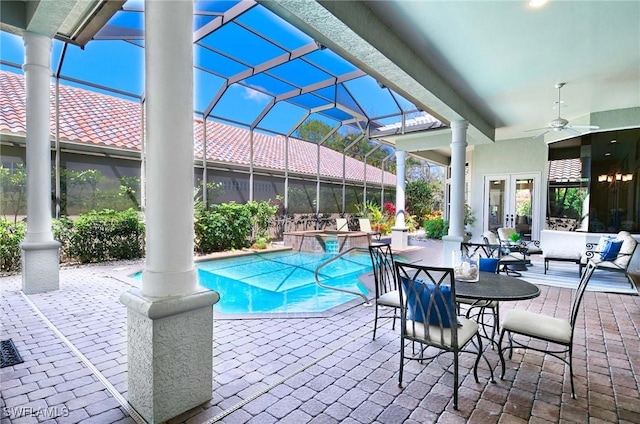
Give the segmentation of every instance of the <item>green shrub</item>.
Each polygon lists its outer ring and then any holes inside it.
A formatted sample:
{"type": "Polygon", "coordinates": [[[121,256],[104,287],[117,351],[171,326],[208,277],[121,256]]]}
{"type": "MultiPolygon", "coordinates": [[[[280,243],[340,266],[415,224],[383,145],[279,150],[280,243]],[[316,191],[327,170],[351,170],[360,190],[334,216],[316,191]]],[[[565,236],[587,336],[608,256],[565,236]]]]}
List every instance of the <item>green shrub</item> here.
{"type": "Polygon", "coordinates": [[[252,229],[251,237],[254,242],[260,239],[265,239],[265,243],[270,238],[269,233],[269,229],[277,212],[278,212],[279,206],[271,203],[270,201],[249,201],[246,205],[251,215],[252,229]]]}
{"type": "Polygon", "coordinates": [[[63,262],[67,261],[72,258],[70,258],[70,250],[72,237],[74,229],[73,225],[73,221],[68,218],[62,218],[58,219],[54,219],[52,223],[52,227],[54,239],[61,243],[60,250],[60,261],[63,262]]]}
{"type": "Polygon", "coordinates": [[[0,218],[0,271],[19,271],[21,266],[21,252],[19,244],[25,238],[26,226],[23,222],[12,223],[4,219],[0,218]]]}
{"type": "Polygon", "coordinates": [[[212,205],[209,209],[204,209],[196,210],[195,227],[195,250],[200,253],[208,253],[212,252],[244,248],[249,246],[249,239],[252,233],[253,223],[250,208],[245,205],[232,203],[212,205]]]}
{"type": "Polygon", "coordinates": [[[74,222],[69,241],[69,256],[76,258],[82,263],[99,262],[110,260],[141,258],[144,253],[144,225],[138,216],[138,212],[133,209],[120,212],[106,209],[101,211],[93,211],[82,215],[74,222]]]}
{"type": "Polygon", "coordinates": [[[428,238],[437,239],[442,239],[443,236],[447,234],[449,223],[441,218],[428,219],[430,220],[425,221],[425,228],[426,234],[428,238]]]}

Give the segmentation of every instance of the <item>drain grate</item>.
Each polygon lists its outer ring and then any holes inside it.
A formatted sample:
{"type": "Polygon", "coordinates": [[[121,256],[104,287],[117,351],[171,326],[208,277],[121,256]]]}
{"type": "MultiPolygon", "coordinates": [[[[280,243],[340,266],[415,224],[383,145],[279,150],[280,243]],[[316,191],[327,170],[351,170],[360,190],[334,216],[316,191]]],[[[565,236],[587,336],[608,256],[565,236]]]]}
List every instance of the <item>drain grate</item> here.
{"type": "Polygon", "coordinates": [[[0,341],[0,368],[16,365],[24,362],[11,339],[0,341]]]}

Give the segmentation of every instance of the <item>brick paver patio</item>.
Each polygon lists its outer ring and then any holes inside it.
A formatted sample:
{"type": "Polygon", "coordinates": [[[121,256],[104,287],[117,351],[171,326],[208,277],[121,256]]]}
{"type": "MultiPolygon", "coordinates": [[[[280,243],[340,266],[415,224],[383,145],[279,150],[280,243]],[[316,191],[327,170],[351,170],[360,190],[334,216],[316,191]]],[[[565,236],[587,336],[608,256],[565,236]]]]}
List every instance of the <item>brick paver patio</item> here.
{"type": "MultiPolygon", "coordinates": [[[[640,296],[586,292],[577,325],[574,358],[577,399],[571,399],[569,379],[560,360],[531,351],[517,351],[507,363],[506,379],[490,383],[487,366],[481,364],[479,385],[472,377],[473,355],[462,355],[459,411],[452,408],[452,375],[444,370],[450,363],[448,356],[427,364],[409,363],[405,366],[404,389],[398,389],[398,335],[386,321],[372,342],[372,307],[356,306],[342,313],[322,318],[214,320],[214,393],[211,401],[170,421],[192,423],[218,422],[231,423],[385,423],[470,422],[475,423],[640,422],[640,296]]],[[[1,278],[2,340],[12,338],[25,362],[0,370],[3,423],[130,423],[136,421],[117,399],[127,399],[126,309],[119,301],[120,294],[132,286],[120,280],[122,263],[61,269],[59,291],[25,297],[20,291],[20,275],[1,278]],[[60,333],[72,344],[66,345],[60,333]]],[[[501,302],[501,309],[517,307],[558,315],[567,314],[572,290],[540,285],[541,297],[523,302],[501,302]]],[[[486,356],[493,365],[499,362],[497,353],[489,349],[486,356]]]]}

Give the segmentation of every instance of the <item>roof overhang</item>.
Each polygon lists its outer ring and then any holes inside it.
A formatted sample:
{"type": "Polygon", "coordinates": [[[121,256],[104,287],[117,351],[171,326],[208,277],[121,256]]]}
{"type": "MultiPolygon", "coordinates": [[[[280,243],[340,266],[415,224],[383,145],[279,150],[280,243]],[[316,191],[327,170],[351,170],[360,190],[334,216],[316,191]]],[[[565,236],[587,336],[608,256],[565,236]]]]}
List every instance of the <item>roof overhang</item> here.
{"type": "Polygon", "coordinates": [[[81,46],[85,45],[94,36],[125,2],[125,0],[63,0],[49,1],[41,0],[33,1],[13,0],[0,2],[0,29],[4,31],[22,36],[23,32],[32,32],[81,46]]]}

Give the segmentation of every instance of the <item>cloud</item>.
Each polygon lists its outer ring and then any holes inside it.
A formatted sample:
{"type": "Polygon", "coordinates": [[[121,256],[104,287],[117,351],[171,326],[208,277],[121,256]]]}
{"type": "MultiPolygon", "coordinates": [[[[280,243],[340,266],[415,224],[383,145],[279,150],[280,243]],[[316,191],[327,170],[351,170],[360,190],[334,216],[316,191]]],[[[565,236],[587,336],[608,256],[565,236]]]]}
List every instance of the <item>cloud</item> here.
{"type": "MultiPolygon", "coordinates": [[[[249,100],[253,100],[257,102],[265,103],[269,101],[270,100],[270,96],[261,92],[248,87],[243,87],[244,89],[243,96],[244,98],[249,100]]],[[[256,87],[262,89],[264,89],[261,87],[256,87]]]]}

